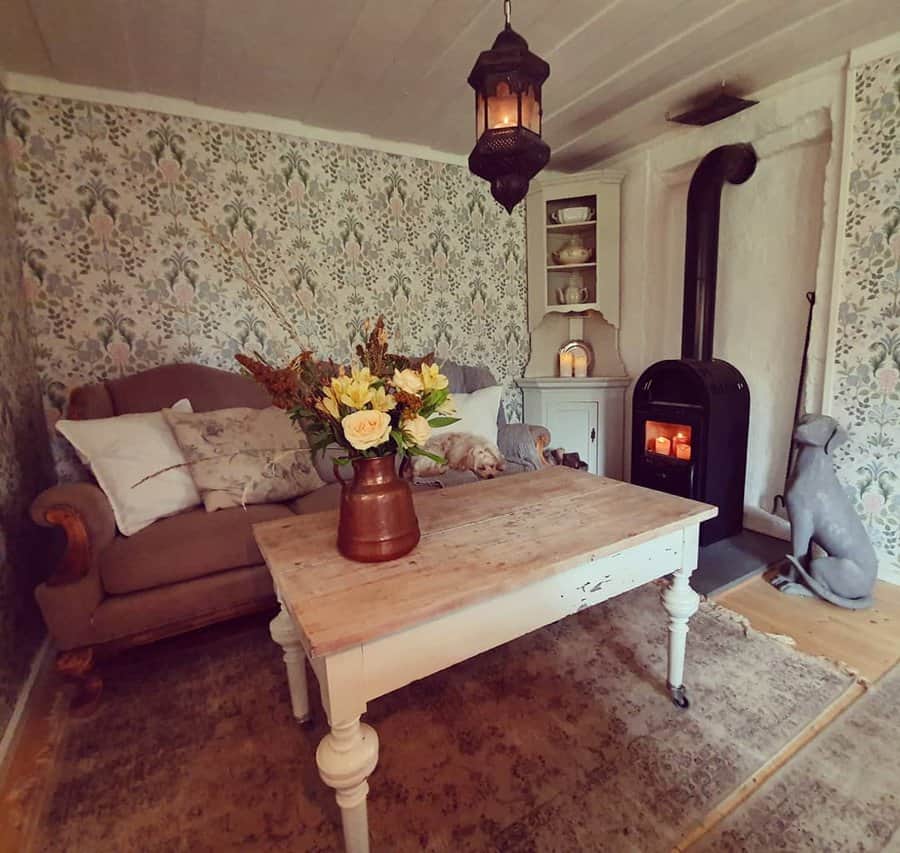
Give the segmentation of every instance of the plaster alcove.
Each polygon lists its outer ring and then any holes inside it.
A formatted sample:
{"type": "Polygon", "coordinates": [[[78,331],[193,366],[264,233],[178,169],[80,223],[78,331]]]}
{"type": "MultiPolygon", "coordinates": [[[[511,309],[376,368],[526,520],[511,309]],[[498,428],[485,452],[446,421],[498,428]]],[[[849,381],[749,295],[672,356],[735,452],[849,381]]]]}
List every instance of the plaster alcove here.
{"type": "Polygon", "coordinates": [[[616,158],[609,164],[628,172],[623,188],[623,257],[621,351],[628,374],[637,376],[653,361],[680,356],[686,202],[689,181],[700,159],[713,148],[735,142],[752,142],[759,158],[756,172],[744,186],[725,185],[722,200],[714,355],[733,363],[747,377],[751,392],[751,415],[744,525],[777,535],[786,535],[786,522],[771,515],[773,497],[783,489],[808,312],[807,291],[817,292],[808,368],[803,403],[808,410],[820,409],[830,310],[843,107],[843,68],[830,66],[783,85],[757,106],[729,120],[698,130],[679,130],[649,146],[616,158]]]}

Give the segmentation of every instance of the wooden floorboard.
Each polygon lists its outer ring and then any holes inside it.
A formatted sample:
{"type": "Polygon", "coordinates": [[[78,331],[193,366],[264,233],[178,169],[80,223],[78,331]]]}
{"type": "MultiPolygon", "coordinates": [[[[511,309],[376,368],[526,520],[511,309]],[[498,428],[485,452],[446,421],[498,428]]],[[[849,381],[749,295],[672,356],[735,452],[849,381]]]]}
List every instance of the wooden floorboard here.
{"type": "Polygon", "coordinates": [[[808,653],[825,657],[845,664],[867,681],[874,682],[900,661],[900,586],[879,581],[875,590],[875,606],[868,610],[853,611],[834,606],[818,599],[789,596],[774,589],[766,579],[768,572],[712,598],[715,602],[746,617],[754,628],[762,632],[790,636],[796,641],[797,648],[808,653]]]}

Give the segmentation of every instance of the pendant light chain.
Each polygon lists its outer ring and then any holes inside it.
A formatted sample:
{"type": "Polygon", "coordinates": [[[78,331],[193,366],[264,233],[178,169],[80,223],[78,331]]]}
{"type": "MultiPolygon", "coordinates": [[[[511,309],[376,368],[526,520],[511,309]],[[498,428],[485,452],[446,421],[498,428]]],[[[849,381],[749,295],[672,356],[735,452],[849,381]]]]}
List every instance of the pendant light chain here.
{"type": "Polygon", "coordinates": [[[504,5],[505,23],[507,30],[511,25],[511,0],[504,0],[504,5]]]}

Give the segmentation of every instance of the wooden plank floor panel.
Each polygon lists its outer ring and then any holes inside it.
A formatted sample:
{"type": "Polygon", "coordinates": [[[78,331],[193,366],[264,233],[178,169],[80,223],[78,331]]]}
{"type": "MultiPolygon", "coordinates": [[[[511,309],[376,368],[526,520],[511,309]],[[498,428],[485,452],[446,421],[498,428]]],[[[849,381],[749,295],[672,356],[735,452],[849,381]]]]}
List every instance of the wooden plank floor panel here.
{"type": "Polygon", "coordinates": [[[715,602],[746,617],[754,629],[767,633],[785,635],[794,639],[799,650],[844,663],[868,681],[875,681],[900,661],[900,586],[882,582],[877,583],[875,591],[875,606],[868,610],[853,611],[840,608],[817,599],[789,596],[774,589],[766,579],[771,573],[756,577],[713,598],[715,602]]]}

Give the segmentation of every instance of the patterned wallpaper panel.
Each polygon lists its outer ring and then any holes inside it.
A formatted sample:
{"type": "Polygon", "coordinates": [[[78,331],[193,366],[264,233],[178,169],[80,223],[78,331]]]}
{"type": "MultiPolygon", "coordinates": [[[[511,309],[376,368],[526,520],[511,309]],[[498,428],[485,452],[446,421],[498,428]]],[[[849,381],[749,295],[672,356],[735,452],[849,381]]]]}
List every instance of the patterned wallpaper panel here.
{"type": "MultiPolygon", "coordinates": [[[[33,525],[27,515],[30,502],[51,480],[46,431],[27,321],[26,302],[21,288],[14,215],[15,203],[3,124],[0,120],[0,734],[6,725],[43,633],[42,621],[32,596],[33,588],[47,574],[41,544],[45,534],[33,525]]],[[[5,94],[0,88],[0,116],[5,94]]]]}
{"type": "Polygon", "coordinates": [[[206,221],[220,239],[245,250],[302,341],[324,355],[346,360],[365,320],[383,313],[394,331],[396,349],[416,353],[432,350],[463,363],[485,363],[502,382],[521,375],[527,358],[524,216],[520,208],[510,217],[490,197],[487,184],[460,167],[157,113],[46,97],[18,96],[9,109],[14,132],[9,149],[16,166],[25,288],[33,310],[41,382],[50,408],[61,409],[72,386],[173,361],[192,361],[235,370],[234,353],[258,351],[277,360],[297,349],[264,303],[249,294],[230,259],[204,235],[199,223],[206,221]]]}
{"type": "Polygon", "coordinates": [[[850,429],[851,440],[835,452],[839,474],[848,487],[880,554],[880,576],[900,584],[900,54],[875,61],[857,70],[854,95],[855,107],[844,253],[843,288],[838,320],[835,374],[835,416],[850,429]]]}

